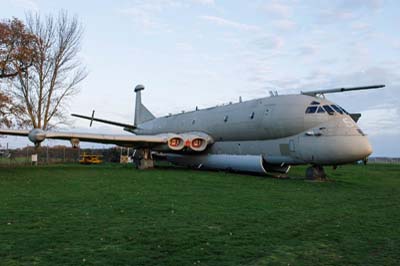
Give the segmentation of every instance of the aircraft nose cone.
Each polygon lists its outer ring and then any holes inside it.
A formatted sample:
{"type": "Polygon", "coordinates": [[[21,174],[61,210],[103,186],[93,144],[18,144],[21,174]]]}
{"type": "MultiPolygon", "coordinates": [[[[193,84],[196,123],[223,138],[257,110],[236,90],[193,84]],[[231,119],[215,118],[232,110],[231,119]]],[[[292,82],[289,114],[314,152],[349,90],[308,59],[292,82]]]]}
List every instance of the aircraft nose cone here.
{"type": "Polygon", "coordinates": [[[322,137],[316,138],[304,137],[301,141],[302,145],[302,155],[305,161],[312,159],[311,163],[325,165],[334,165],[352,163],[367,158],[373,151],[371,145],[366,136],[335,136],[333,137],[322,137]]]}
{"type": "Polygon", "coordinates": [[[337,159],[342,161],[348,163],[354,162],[359,160],[363,160],[369,156],[373,152],[372,147],[367,138],[368,137],[362,136],[354,136],[350,137],[344,137],[347,139],[341,143],[341,145],[337,144],[337,149],[339,149],[337,155],[337,159]]]}
{"type": "Polygon", "coordinates": [[[372,154],[373,150],[371,145],[367,139],[365,146],[365,156],[363,157],[367,157],[372,154]]]}
{"type": "Polygon", "coordinates": [[[366,137],[360,137],[355,140],[354,141],[351,146],[352,152],[354,156],[354,159],[359,160],[365,159],[366,158],[370,155],[372,154],[373,150],[371,145],[366,137]]]}

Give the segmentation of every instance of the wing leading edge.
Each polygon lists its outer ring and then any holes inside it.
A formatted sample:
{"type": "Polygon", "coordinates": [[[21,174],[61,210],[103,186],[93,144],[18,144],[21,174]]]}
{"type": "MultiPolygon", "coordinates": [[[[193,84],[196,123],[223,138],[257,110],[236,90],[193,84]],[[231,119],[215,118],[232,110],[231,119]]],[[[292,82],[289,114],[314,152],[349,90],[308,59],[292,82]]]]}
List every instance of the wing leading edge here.
{"type": "Polygon", "coordinates": [[[163,144],[168,143],[168,141],[174,134],[146,135],[121,135],[101,134],[83,133],[65,132],[45,131],[38,129],[34,129],[30,131],[24,130],[0,129],[0,134],[8,135],[21,136],[27,136],[29,140],[36,144],[41,142],[46,139],[51,139],[68,140],[72,143],[77,141],[79,144],[79,141],[91,142],[109,144],[114,144],[122,146],[140,147],[145,146],[154,146],[158,144],[163,144]]]}

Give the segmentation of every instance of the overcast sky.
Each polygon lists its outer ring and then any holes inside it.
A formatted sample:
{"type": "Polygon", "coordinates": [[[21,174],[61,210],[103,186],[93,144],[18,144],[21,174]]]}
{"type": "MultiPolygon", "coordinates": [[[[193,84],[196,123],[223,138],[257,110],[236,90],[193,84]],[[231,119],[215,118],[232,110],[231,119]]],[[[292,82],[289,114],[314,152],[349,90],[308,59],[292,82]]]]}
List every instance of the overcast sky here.
{"type": "MultiPolygon", "coordinates": [[[[70,105],[70,112],[89,114],[95,108],[97,116],[125,122],[133,122],[134,97],[133,88],[138,82],[147,86],[142,97],[144,102],[154,114],[159,115],[214,105],[237,100],[239,96],[248,99],[267,96],[269,90],[277,90],[280,94],[295,93],[304,90],[376,84],[387,84],[384,90],[329,95],[330,99],[352,112],[362,112],[360,125],[369,136],[374,148],[374,155],[400,156],[400,2],[395,0],[289,1],[149,0],[101,1],[0,0],[0,18],[24,17],[26,12],[37,11],[43,14],[54,13],[64,8],[72,15],[77,15],[85,29],[81,55],[82,61],[89,69],[89,77],[81,84],[81,91],[70,105]]],[[[95,132],[119,133],[120,129],[97,124],[89,130],[87,121],[75,121],[74,129],[95,132]]],[[[1,139],[1,144],[8,142],[15,143],[15,138],[1,139]]]]}

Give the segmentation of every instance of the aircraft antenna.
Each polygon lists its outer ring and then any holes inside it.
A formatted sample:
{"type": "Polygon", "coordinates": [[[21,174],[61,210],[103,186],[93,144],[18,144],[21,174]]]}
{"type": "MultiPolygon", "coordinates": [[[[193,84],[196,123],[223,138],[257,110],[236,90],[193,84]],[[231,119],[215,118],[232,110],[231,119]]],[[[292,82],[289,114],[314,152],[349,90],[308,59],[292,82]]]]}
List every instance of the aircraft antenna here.
{"type": "Polygon", "coordinates": [[[95,110],[94,111],[93,109],[90,123],[90,127],[92,127],[93,122],[94,118],[95,110]]]}
{"type": "Polygon", "coordinates": [[[319,96],[319,95],[323,96],[324,94],[331,93],[337,93],[351,91],[362,90],[377,89],[385,87],[385,85],[369,85],[371,86],[352,87],[337,88],[331,89],[324,89],[320,90],[308,91],[305,92],[301,91],[301,94],[311,96],[319,96]]]}

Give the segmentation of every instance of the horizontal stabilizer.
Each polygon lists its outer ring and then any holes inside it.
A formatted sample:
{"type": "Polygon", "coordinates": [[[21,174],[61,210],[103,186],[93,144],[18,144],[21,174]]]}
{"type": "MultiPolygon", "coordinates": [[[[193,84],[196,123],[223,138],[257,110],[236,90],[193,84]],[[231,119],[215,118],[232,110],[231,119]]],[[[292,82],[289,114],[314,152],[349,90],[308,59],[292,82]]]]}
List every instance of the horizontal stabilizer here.
{"type": "Polygon", "coordinates": [[[385,85],[372,85],[370,86],[353,87],[343,88],[338,88],[323,90],[318,90],[302,92],[300,93],[304,95],[315,96],[330,93],[334,93],[352,91],[359,90],[376,89],[385,87],[385,85]]]}
{"type": "Polygon", "coordinates": [[[89,120],[103,123],[117,126],[132,130],[136,128],[135,126],[131,124],[127,124],[114,121],[107,120],[98,118],[95,118],[91,116],[87,116],[76,114],[72,114],[70,115],[76,117],[89,120]]]}

